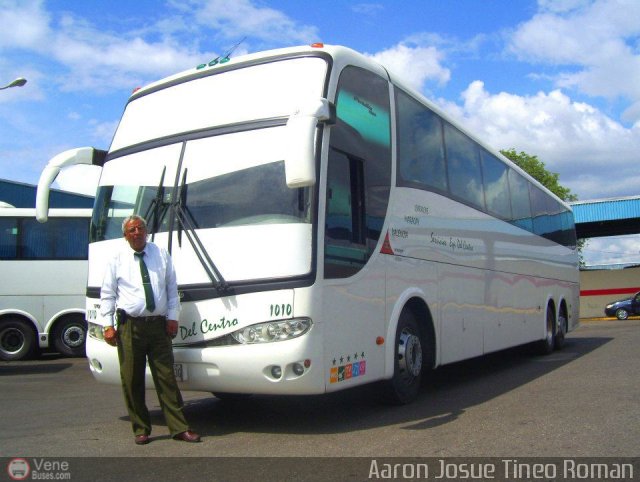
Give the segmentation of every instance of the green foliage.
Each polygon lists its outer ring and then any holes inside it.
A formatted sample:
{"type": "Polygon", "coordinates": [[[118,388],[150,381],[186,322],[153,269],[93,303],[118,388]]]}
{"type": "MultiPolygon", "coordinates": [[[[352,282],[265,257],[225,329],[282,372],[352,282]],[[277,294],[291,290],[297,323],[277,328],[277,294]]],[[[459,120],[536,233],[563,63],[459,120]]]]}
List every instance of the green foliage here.
{"type": "Polygon", "coordinates": [[[570,189],[559,184],[559,174],[548,171],[543,162],[539,160],[537,156],[528,154],[522,151],[518,154],[514,148],[507,150],[501,150],[500,152],[516,164],[561,199],[568,202],[578,200],[577,195],[571,193],[570,189]]]}

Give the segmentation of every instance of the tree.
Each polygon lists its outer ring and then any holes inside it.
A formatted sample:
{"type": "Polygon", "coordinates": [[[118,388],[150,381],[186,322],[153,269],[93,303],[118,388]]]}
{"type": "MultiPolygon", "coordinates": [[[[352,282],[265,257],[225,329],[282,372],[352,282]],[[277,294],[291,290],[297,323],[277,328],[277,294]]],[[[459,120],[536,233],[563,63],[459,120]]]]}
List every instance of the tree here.
{"type": "Polygon", "coordinates": [[[578,199],[577,195],[571,193],[570,189],[559,184],[559,173],[550,172],[546,168],[544,162],[540,161],[537,156],[528,154],[522,151],[518,154],[515,149],[511,148],[512,149],[499,151],[552,192],[564,201],[570,202],[578,199]]]}

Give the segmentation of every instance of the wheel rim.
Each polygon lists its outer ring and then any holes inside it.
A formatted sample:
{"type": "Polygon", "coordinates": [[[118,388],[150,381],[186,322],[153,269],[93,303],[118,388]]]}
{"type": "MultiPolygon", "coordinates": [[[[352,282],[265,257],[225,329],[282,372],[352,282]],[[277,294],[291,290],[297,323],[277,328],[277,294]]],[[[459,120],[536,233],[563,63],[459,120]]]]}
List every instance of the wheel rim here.
{"type": "Polygon", "coordinates": [[[623,320],[627,319],[628,315],[628,313],[624,310],[618,310],[616,314],[618,319],[623,320]]]}
{"type": "Polygon", "coordinates": [[[401,375],[405,378],[415,378],[419,376],[422,368],[422,350],[419,337],[406,328],[400,333],[398,348],[398,364],[401,375]]]}
{"type": "Polygon", "coordinates": [[[19,330],[15,328],[8,328],[0,331],[0,347],[3,352],[10,354],[15,354],[21,350],[25,343],[25,338],[23,333],[19,330]]]}
{"type": "Polygon", "coordinates": [[[75,348],[81,346],[84,342],[85,334],[84,336],[84,331],[81,327],[77,326],[70,326],[65,330],[63,334],[62,339],[65,345],[71,348],[75,348]]]}
{"type": "Polygon", "coordinates": [[[554,329],[554,321],[553,312],[549,306],[547,313],[547,320],[546,327],[547,325],[546,334],[546,342],[549,347],[553,347],[554,329]]]}

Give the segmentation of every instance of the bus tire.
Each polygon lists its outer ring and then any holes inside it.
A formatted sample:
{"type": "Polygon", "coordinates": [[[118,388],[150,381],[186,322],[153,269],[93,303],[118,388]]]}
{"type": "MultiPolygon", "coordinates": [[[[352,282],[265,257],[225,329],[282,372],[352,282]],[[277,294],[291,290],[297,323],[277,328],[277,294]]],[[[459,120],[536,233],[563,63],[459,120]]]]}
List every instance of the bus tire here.
{"type": "Polygon", "coordinates": [[[55,350],[65,356],[78,357],[85,356],[85,345],[87,333],[86,323],[82,315],[67,316],[56,323],[53,332],[53,346],[55,350]]]}
{"type": "Polygon", "coordinates": [[[536,343],[536,349],[537,353],[541,355],[545,355],[549,354],[553,351],[555,342],[555,317],[553,307],[549,304],[546,311],[545,328],[545,337],[541,340],[536,343]]]}
{"type": "Polygon", "coordinates": [[[565,344],[565,336],[568,330],[567,325],[567,319],[564,313],[561,313],[558,318],[558,321],[554,338],[554,347],[557,351],[563,348],[565,344]]]}
{"type": "Polygon", "coordinates": [[[396,405],[408,404],[416,399],[420,389],[423,371],[423,349],[424,343],[418,322],[413,312],[406,310],[401,315],[396,332],[395,341],[394,372],[393,377],[387,382],[385,400],[396,405]]]}
{"type": "Polygon", "coordinates": [[[36,346],[36,335],[33,328],[29,322],[14,318],[10,318],[5,321],[0,322],[0,359],[7,361],[12,361],[25,359],[30,357],[34,354],[36,346]]]}

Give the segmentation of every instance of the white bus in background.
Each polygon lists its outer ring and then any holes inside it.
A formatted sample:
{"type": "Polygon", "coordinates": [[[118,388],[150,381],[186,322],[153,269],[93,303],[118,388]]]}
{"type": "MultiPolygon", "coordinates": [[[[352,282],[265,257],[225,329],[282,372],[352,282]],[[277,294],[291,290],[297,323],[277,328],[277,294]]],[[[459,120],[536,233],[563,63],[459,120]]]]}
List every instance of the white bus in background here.
{"type": "Polygon", "coordinates": [[[230,60],[228,56],[152,84],[131,95],[108,152],[85,147],[53,157],[41,177],[38,192],[38,218],[46,221],[48,188],[60,169],[75,163],[103,166],[91,225],[87,298],[88,333],[87,354],[94,377],[101,381],[119,384],[117,350],[103,342],[99,292],[108,257],[124,243],[120,221],[134,212],[146,217],[153,242],[168,248],[174,258],[182,304],[179,333],[174,342],[176,373],[184,389],[214,392],[218,396],[242,393],[281,394],[318,394],[379,381],[390,399],[403,404],[416,398],[425,369],[534,341],[544,353],[560,346],[578,322],[578,260],[573,217],[569,207],[500,154],[484,144],[373,60],[344,47],[316,45],[256,53],[230,60]]]}
{"type": "Polygon", "coordinates": [[[84,356],[86,334],[85,307],[88,261],[88,237],[91,209],[51,209],[49,222],[45,224],[36,222],[35,209],[0,207],[0,337],[0,360],[20,360],[36,354],[40,349],[51,349],[68,356],[84,356]]]}

